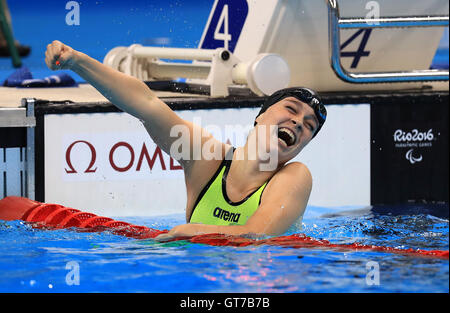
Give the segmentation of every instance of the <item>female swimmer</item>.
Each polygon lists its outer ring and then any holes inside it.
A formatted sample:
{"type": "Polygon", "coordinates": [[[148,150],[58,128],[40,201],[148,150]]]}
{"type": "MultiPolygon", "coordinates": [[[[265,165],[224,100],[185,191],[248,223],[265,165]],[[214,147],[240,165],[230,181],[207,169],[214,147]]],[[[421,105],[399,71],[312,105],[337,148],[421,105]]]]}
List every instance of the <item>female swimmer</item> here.
{"type": "Polygon", "coordinates": [[[299,162],[288,162],[298,155],[319,131],[326,119],[326,110],[317,94],[308,88],[292,88],[281,90],[275,93],[264,103],[244,146],[237,149],[216,139],[199,126],[182,119],[173,111],[143,82],[106,66],[83,53],[75,50],[59,41],[54,41],[46,47],[45,62],[51,70],[69,69],[75,72],[93,86],[117,107],[142,121],[151,138],[160,148],[179,162],[184,170],[187,196],[186,211],[186,224],[176,226],[167,233],[155,238],[162,241],[181,236],[191,236],[209,233],[218,233],[232,235],[254,234],[259,235],[281,235],[304,214],[312,187],[312,177],[307,167],[299,162]],[[170,135],[173,128],[186,130],[190,136],[174,137],[170,135]],[[189,150],[180,153],[180,148],[189,150]],[[195,151],[202,151],[199,156],[195,151]]]}

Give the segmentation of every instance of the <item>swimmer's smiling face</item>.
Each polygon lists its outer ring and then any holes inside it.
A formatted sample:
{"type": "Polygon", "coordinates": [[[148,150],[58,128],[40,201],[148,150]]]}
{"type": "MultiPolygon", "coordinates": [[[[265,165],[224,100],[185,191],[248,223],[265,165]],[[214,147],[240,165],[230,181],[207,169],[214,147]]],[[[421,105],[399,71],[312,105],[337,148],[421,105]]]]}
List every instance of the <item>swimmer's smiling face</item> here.
{"type": "Polygon", "coordinates": [[[269,147],[270,142],[276,139],[277,143],[279,164],[284,164],[299,154],[302,149],[310,142],[313,136],[318,129],[319,123],[313,109],[307,104],[294,97],[287,97],[272,105],[256,119],[257,124],[256,127],[260,127],[264,125],[267,129],[271,126],[275,126],[275,133],[266,131],[266,147],[269,147]],[[278,138],[273,138],[274,135],[278,138]]]}

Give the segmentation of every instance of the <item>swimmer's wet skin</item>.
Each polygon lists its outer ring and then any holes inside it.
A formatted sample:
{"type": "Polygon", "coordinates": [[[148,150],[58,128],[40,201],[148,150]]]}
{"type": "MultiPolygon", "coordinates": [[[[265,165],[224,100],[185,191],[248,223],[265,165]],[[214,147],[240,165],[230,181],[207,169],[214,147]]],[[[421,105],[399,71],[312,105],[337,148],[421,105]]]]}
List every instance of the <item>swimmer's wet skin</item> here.
{"type": "Polygon", "coordinates": [[[291,162],[321,129],[326,119],[326,110],[316,92],[306,88],[291,88],[278,91],[268,98],[255,120],[255,126],[248,138],[255,139],[258,146],[269,142],[276,142],[276,165],[269,169],[261,170],[266,160],[258,156],[252,157],[249,139],[244,146],[236,149],[215,139],[212,135],[200,129],[201,139],[194,140],[194,134],[199,134],[199,126],[182,119],[176,114],[141,81],[104,65],[81,52],[75,50],[59,41],[55,41],[48,45],[45,54],[45,61],[50,70],[68,69],[73,71],[93,86],[117,107],[142,121],[151,138],[165,153],[170,154],[172,144],[189,148],[189,158],[176,158],[184,170],[187,194],[186,217],[188,224],[176,226],[167,233],[157,237],[158,240],[168,240],[175,237],[214,233],[230,235],[256,234],[263,235],[281,235],[297,220],[304,214],[312,187],[312,177],[307,167],[299,162],[291,162]],[[206,142],[222,157],[213,159],[206,158],[194,159],[191,151],[201,151],[206,142]],[[188,128],[190,136],[178,138],[169,136],[174,126],[188,128]],[[275,126],[278,131],[274,133],[264,131],[275,126]],[[227,164],[223,163],[227,155],[233,155],[227,164]]]}

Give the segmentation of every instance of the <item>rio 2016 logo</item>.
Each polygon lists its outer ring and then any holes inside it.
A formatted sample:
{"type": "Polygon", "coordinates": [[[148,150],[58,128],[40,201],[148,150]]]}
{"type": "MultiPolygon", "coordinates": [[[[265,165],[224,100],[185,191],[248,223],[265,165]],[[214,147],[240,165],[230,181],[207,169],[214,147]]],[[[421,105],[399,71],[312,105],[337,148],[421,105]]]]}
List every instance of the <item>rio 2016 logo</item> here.
{"type": "Polygon", "coordinates": [[[414,129],[410,132],[406,132],[400,129],[397,129],[394,134],[394,141],[396,142],[400,142],[421,141],[431,141],[435,138],[431,128],[425,132],[420,132],[419,130],[415,129],[414,129]]]}
{"type": "Polygon", "coordinates": [[[436,138],[433,132],[433,129],[429,129],[428,131],[419,131],[418,129],[414,129],[408,132],[401,129],[398,129],[394,132],[393,137],[394,141],[397,148],[411,148],[406,152],[405,157],[411,164],[415,164],[420,162],[423,160],[423,156],[414,151],[415,148],[432,147],[432,142],[436,138]]]}

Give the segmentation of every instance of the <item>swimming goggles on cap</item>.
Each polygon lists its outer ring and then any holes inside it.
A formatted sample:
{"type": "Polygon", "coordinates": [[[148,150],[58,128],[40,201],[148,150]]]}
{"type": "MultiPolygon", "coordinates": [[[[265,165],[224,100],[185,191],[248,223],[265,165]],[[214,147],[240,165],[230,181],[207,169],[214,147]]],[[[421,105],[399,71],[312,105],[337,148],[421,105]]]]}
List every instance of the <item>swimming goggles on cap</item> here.
{"type": "Polygon", "coordinates": [[[294,97],[303,102],[307,104],[313,109],[319,123],[318,127],[313,136],[313,139],[320,130],[325,122],[327,117],[327,111],[320,98],[315,92],[310,89],[302,87],[295,87],[293,88],[288,88],[277,91],[269,97],[263,105],[257,117],[263,113],[272,105],[280,101],[285,98],[290,97],[294,97]]]}

